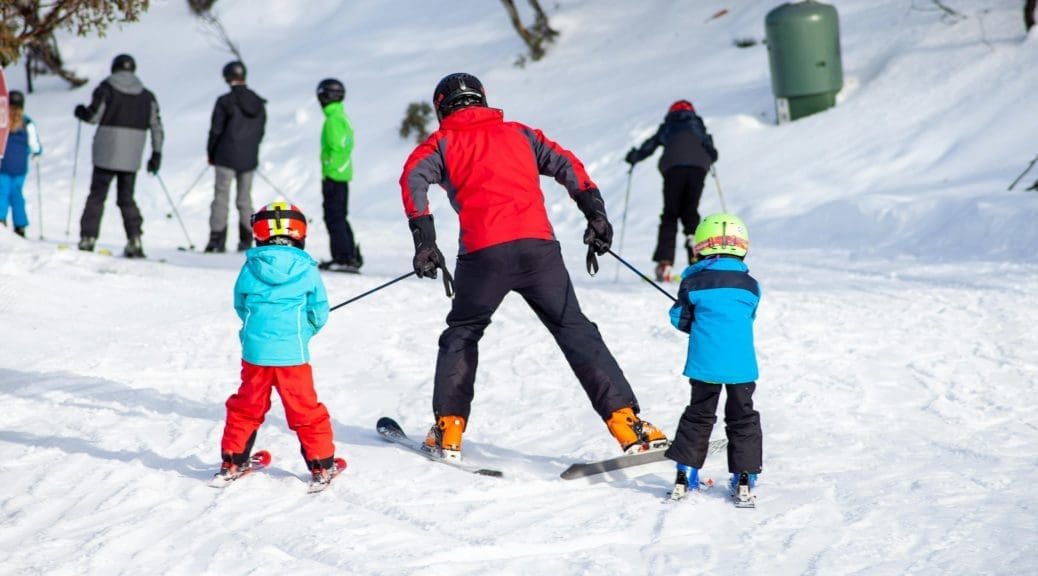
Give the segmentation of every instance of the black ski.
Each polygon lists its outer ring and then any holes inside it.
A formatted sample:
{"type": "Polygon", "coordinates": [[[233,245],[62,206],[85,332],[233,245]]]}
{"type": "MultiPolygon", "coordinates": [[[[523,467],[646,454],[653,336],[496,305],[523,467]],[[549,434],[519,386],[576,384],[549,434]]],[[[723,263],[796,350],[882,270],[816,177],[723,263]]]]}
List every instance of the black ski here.
{"type": "Polygon", "coordinates": [[[396,421],[388,417],[382,417],[378,421],[376,427],[379,434],[386,440],[418,453],[430,460],[442,463],[461,470],[476,474],[495,477],[503,477],[502,471],[482,467],[460,460],[446,459],[426,449],[424,443],[408,437],[396,421]]]}

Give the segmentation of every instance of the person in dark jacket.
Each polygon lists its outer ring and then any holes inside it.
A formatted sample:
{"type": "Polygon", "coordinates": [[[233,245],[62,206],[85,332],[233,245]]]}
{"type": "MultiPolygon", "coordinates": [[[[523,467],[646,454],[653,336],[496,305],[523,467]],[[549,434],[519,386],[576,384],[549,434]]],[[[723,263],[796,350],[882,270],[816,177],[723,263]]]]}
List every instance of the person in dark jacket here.
{"type": "Polygon", "coordinates": [[[678,219],[682,224],[686,240],[685,244],[689,265],[694,257],[689,241],[700,221],[698,209],[706,175],[718,156],[712,137],[707,131],[703,121],[689,101],[680,99],[670,107],[663,122],[653,136],[628,152],[625,159],[633,167],[638,162],[652,155],[658,146],[665,148],[657,166],[663,177],[663,210],[660,217],[657,244],[653,257],[656,264],[656,280],[668,281],[675,258],[675,245],[678,219]]]}
{"type": "Polygon", "coordinates": [[[117,179],[117,204],[121,212],[128,242],[123,255],[132,258],[144,256],[141,240],[143,218],[134,198],[136,176],[139,171],[148,131],[150,130],[152,152],[147,164],[148,173],[157,174],[160,167],[164,133],[157,101],[153,93],[146,89],[134,73],[136,69],[135,61],[130,55],[120,54],[113,59],[110,75],[95,89],[89,106],[77,105],[73,114],[81,121],[99,124],[94,136],[92,153],[94,167],[90,190],[80,222],[79,250],[92,251],[96,243],[108,190],[113,179],[117,179]]]}
{"type": "Polygon", "coordinates": [[[460,238],[454,278],[455,293],[440,341],[434,380],[433,409],[436,420],[425,441],[426,449],[435,456],[454,459],[461,458],[461,440],[473,401],[479,342],[503,298],[512,290],[522,296],[554,338],[595,409],[626,453],[666,446],[666,437],[659,429],[638,418],[639,406],[632,388],[603,341],[599,330],[581,311],[547,213],[539,175],[549,175],[565,187],[589,222],[583,240],[601,256],[611,247],[612,231],[601,195],[579,159],[537,130],[516,122],[504,122],[502,110],[488,108],[482,84],[473,75],[458,73],[445,76],[435,89],[433,101],[441,127],[413,151],[407,159],[400,180],[403,203],[415,244],[414,271],[420,277],[435,278],[441,268],[448,279],[443,253],[438,248],[428,192],[433,183],[444,188],[460,220],[460,238]]]}
{"type": "Polygon", "coordinates": [[[223,77],[230,86],[230,92],[219,97],[213,109],[207,147],[209,164],[214,166],[215,176],[214,199],[211,205],[210,226],[210,238],[204,252],[225,252],[231,182],[236,180],[237,188],[236,204],[239,218],[239,241],[237,249],[240,253],[250,248],[252,243],[250,220],[253,209],[251,190],[254,173],[258,166],[259,147],[264,135],[266,119],[265,100],[246,86],[246,68],[241,61],[232,61],[223,67],[223,77]]]}

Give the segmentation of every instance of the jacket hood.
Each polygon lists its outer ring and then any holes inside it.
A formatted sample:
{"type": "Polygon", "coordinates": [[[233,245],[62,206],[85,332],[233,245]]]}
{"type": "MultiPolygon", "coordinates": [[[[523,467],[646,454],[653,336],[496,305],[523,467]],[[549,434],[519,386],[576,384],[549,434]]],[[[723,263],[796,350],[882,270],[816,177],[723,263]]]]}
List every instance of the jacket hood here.
{"type": "Polygon", "coordinates": [[[711,255],[700,260],[689,266],[682,272],[681,277],[685,278],[693,274],[706,269],[746,272],[750,270],[743,260],[733,257],[726,257],[711,255]]]}
{"type": "Polygon", "coordinates": [[[236,103],[245,116],[252,118],[259,116],[263,111],[266,100],[259,96],[244,85],[236,85],[231,87],[231,93],[236,103]]]}
{"type": "Polygon", "coordinates": [[[694,111],[682,109],[670,112],[665,116],[665,122],[670,123],[678,123],[691,121],[696,115],[694,111]]]}
{"type": "Polygon", "coordinates": [[[304,250],[289,246],[270,245],[251,248],[246,253],[246,265],[259,280],[270,285],[280,285],[295,280],[308,273],[311,267],[317,264],[304,250]]]}
{"type": "Polygon", "coordinates": [[[491,123],[499,123],[503,122],[503,110],[499,109],[479,106],[471,106],[451,113],[448,117],[442,120],[440,124],[440,129],[454,130],[463,129],[491,123]]]}
{"type": "Polygon", "coordinates": [[[110,75],[105,81],[109,83],[114,89],[122,93],[135,95],[144,92],[144,87],[140,80],[130,71],[119,71],[110,75]]]}

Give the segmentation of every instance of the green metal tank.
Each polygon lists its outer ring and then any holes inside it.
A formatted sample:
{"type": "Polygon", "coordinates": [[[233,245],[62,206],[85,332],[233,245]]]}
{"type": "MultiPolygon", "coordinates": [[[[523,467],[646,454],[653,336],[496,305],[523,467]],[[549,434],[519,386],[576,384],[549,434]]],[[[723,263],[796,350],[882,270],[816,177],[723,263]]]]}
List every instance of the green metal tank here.
{"type": "Polygon", "coordinates": [[[811,0],[782,4],[768,13],[765,20],[766,36],[773,93],[776,99],[776,111],[779,124],[790,121],[831,108],[836,104],[836,95],[843,87],[843,77],[839,38],[839,27],[837,11],[833,6],[811,0]]]}

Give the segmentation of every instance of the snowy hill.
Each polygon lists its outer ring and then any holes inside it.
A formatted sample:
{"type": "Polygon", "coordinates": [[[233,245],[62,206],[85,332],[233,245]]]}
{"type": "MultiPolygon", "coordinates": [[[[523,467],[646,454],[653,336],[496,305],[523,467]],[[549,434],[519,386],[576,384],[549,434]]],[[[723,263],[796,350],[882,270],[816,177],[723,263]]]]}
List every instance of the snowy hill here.
{"type": "MultiPolygon", "coordinates": [[[[0,314],[7,329],[0,359],[0,574],[333,574],[1021,574],[1038,572],[1038,559],[1026,543],[1038,539],[1038,500],[1028,488],[1038,479],[1038,313],[1031,304],[1038,289],[1038,194],[1022,191],[1038,173],[1005,190],[1035,155],[1038,37],[1024,34],[1018,0],[944,1],[964,17],[952,17],[926,0],[838,0],[846,87],[832,111],[776,126],[764,46],[736,49],[733,39],[763,37],[764,15],[780,2],[568,0],[550,4],[551,22],[562,34],[543,61],[515,67],[522,46],[497,2],[372,2],[220,0],[219,13],[247,59],[250,85],[270,102],[261,172],[253,193],[257,205],[286,195],[314,217],[309,252],[327,258],[327,239],[320,218],[318,141],[322,117],[312,91],[320,79],[335,75],[347,85],[346,108],[357,134],[350,216],[367,261],[363,276],[328,276],[325,281],[333,305],[410,271],[412,248],[396,181],[412,144],[396,135],[407,103],[426,100],[443,74],[465,70],[483,79],[491,106],[538,128],[581,157],[604,193],[614,225],[624,230],[623,256],[648,271],[661,201],[659,174],[650,160],[635,167],[626,215],[627,149],[652,133],[672,100],[689,97],[703,115],[720,151],[717,182],[708,180],[700,212],[719,210],[718,183],[729,208],[746,219],[753,239],[747,262],[764,289],[756,333],[761,372],[756,399],[764,424],[765,460],[756,511],[733,510],[719,488],[677,505],[661,501],[674,477],[672,464],[655,464],[591,481],[563,481],[557,476],[572,462],[615,455],[616,446],[546,333],[520,298],[508,298],[484,337],[465,458],[506,471],[502,480],[465,474],[388,445],[373,432],[378,416],[393,415],[414,435],[428,427],[436,343],[449,304],[438,283],[409,279],[334,312],[311,346],[317,391],[332,414],[337,448],[350,467],[328,492],[306,495],[304,465],[277,399],[256,444],[274,453],[273,467],[221,492],[204,485],[218,465],[225,399],[238,387],[240,350],[230,294],[242,257],[176,250],[188,242],[204,245],[212,186],[211,171],[181,205],[186,239],[156,178],[140,173],[137,189],[149,261],[139,262],[55,248],[75,238],[90,173],[91,126],[83,129],[76,163],[74,105],[86,102],[116,53],[133,53],[140,78],[159,98],[166,130],[162,180],[176,201],[201,172],[212,101],[225,90],[219,71],[230,58],[177,0],[155,2],[141,22],[111,31],[105,39],[62,38],[65,63],[92,80],[78,91],[46,78],[27,102],[45,145],[38,182],[31,173],[25,190],[32,220],[28,242],[0,228],[0,314]]],[[[672,434],[689,394],[682,368],[686,341],[666,320],[670,301],[608,257],[595,279],[583,272],[583,217],[557,184],[544,180],[545,195],[578,295],[633,384],[646,418],[672,434]]],[[[124,243],[118,211],[109,198],[99,243],[118,252],[124,243]]],[[[431,196],[441,238],[451,239],[458,229],[444,193],[431,196]]],[[[713,457],[703,472],[720,481],[728,471],[723,458],[713,457]]],[[[7,69],[12,88],[25,87],[21,69],[7,69]]]]}

